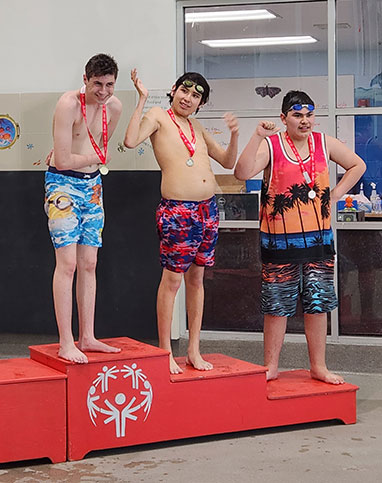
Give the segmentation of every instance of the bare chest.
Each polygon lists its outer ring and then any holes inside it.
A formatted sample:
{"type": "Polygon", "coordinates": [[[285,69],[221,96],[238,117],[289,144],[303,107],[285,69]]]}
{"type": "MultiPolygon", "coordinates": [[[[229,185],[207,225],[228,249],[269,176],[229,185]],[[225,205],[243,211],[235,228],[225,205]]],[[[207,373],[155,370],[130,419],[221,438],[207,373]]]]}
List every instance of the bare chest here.
{"type": "Polygon", "coordinates": [[[101,110],[94,113],[87,113],[87,121],[86,123],[81,113],[77,116],[73,125],[73,141],[81,141],[90,138],[89,131],[91,135],[98,144],[102,139],[102,134],[103,130],[102,125],[102,112],[101,110]]]}

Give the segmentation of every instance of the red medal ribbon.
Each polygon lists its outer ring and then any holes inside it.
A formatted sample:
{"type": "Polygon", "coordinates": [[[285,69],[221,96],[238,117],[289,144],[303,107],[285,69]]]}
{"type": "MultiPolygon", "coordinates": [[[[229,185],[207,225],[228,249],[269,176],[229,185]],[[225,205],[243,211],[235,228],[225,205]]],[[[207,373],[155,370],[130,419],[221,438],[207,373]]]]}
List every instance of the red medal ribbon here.
{"type": "Polygon", "coordinates": [[[311,162],[311,173],[310,177],[305,167],[301,157],[292,140],[287,132],[285,132],[285,138],[288,144],[292,150],[299,164],[300,169],[304,179],[311,189],[313,190],[316,175],[315,168],[315,162],[313,144],[311,134],[308,138],[309,154],[311,162]]]}
{"type": "Polygon", "coordinates": [[[189,138],[187,138],[179,125],[176,121],[175,116],[171,108],[167,110],[167,111],[171,119],[177,127],[178,129],[179,134],[183,142],[189,151],[191,158],[195,152],[195,148],[196,140],[195,133],[192,124],[189,119],[187,119],[190,129],[192,138],[190,143],[189,138]]]}
{"type": "Polygon", "coordinates": [[[83,86],[80,91],[80,97],[82,114],[83,116],[88,133],[91,143],[102,164],[106,164],[107,149],[108,139],[108,129],[106,107],[105,103],[102,106],[102,134],[103,140],[104,154],[96,143],[92,134],[91,133],[87,124],[86,110],[85,97],[85,90],[83,86]]]}

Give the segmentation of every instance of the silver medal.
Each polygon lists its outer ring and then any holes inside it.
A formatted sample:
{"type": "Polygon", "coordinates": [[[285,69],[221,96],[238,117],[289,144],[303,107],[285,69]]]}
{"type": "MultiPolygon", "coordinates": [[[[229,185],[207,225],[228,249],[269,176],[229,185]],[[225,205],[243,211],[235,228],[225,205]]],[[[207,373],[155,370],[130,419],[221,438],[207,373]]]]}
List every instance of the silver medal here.
{"type": "Polygon", "coordinates": [[[194,164],[194,162],[192,158],[190,158],[186,161],[186,164],[188,167],[192,167],[194,164]]]}
{"type": "Polygon", "coordinates": [[[316,192],[314,190],[310,190],[308,194],[308,197],[313,200],[316,196],[316,192]]]}
{"type": "Polygon", "coordinates": [[[103,165],[101,166],[100,166],[99,170],[102,175],[107,175],[109,172],[109,168],[108,170],[107,166],[103,165]]]}

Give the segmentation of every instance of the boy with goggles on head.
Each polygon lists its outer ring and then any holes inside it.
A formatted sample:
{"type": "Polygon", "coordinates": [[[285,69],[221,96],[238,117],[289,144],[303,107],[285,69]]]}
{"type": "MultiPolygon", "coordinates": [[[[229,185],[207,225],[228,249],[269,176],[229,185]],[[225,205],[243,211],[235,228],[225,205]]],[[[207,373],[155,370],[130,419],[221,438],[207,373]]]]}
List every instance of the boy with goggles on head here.
{"type": "MultiPolygon", "coordinates": [[[[316,107],[312,104],[294,104],[289,108],[287,112],[294,110],[295,111],[300,111],[304,108],[305,108],[309,111],[313,111],[315,108],[316,107]]],[[[284,114],[286,114],[285,112],[284,114]]]]}
{"type": "Polygon", "coordinates": [[[329,371],[326,365],[325,354],[327,326],[327,313],[337,307],[337,301],[333,285],[335,252],[332,231],[330,225],[331,202],[336,202],[355,185],[365,171],[365,162],[335,138],[313,131],[315,119],[313,100],[303,91],[289,91],[284,98],[280,118],[286,129],[282,134],[272,121],[260,121],[252,137],[239,158],[234,174],[238,179],[247,180],[264,170],[260,215],[260,234],[262,263],[262,282],[261,305],[264,316],[264,365],[268,367],[267,380],[276,379],[278,375],[278,363],[287,324],[287,318],[296,314],[297,298],[301,297],[304,316],[305,333],[309,351],[311,377],[332,384],[343,384],[343,378],[329,371]],[[330,159],[345,168],[345,174],[334,188],[330,189],[328,164],[330,159]]]}
{"type": "Polygon", "coordinates": [[[201,94],[205,93],[204,92],[204,87],[200,85],[195,83],[191,80],[187,79],[182,82],[183,86],[187,87],[185,88],[190,88],[194,86],[196,91],[201,94]]]}
{"type": "Polygon", "coordinates": [[[238,122],[232,114],[225,114],[225,121],[231,134],[230,143],[225,151],[195,118],[189,119],[208,100],[210,89],[207,82],[202,75],[192,72],[186,73],[177,80],[168,95],[171,107],[167,110],[157,107],[152,108],[141,118],[148,93],[134,69],[131,73],[132,80],[139,94],[139,101],[128,126],[124,142],[128,148],[134,148],[150,136],[157,161],[162,171],[161,193],[162,199],[157,210],[157,227],[160,240],[160,261],[163,271],[157,297],[157,307],[159,346],[170,352],[170,372],[174,374],[184,372],[174,359],[171,349],[171,329],[174,301],[184,275],[186,289],[189,336],[187,363],[199,370],[212,370],[212,364],[201,357],[199,343],[204,297],[203,279],[205,267],[214,265],[214,251],[218,235],[218,211],[214,197],[216,182],[210,164],[209,155],[225,168],[232,169],[236,161],[238,138],[238,122]]]}

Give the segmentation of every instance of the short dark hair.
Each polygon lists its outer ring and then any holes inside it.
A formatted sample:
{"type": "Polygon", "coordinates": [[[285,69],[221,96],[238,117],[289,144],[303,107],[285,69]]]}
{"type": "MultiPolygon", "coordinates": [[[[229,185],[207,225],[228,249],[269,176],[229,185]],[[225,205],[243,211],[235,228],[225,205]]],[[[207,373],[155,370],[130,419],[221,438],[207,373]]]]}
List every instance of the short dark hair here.
{"type": "Polygon", "coordinates": [[[114,75],[115,79],[117,79],[118,73],[118,67],[116,62],[112,56],[105,54],[100,53],[96,55],[89,59],[85,67],[85,73],[88,80],[92,77],[100,77],[106,75],[114,75]]]}
{"type": "MultiPolygon", "coordinates": [[[[201,101],[200,105],[207,103],[209,98],[210,87],[207,81],[201,74],[194,72],[185,72],[182,76],[178,78],[175,84],[175,91],[182,85],[184,81],[189,80],[198,85],[202,86],[204,90],[201,96],[201,101]]],[[[170,104],[174,101],[171,92],[166,94],[168,95],[170,104]]],[[[198,112],[199,108],[195,111],[198,112]]]]}
{"type": "Polygon", "coordinates": [[[281,110],[284,115],[286,115],[293,105],[298,104],[311,104],[315,107],[315,104],[308,94],[302,91],[294,90],[290,90],[284,97],[282,102],[282,106],[281,110]]]}

